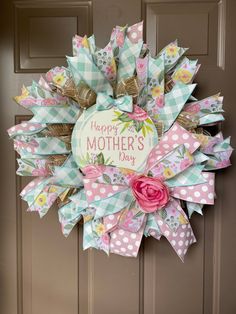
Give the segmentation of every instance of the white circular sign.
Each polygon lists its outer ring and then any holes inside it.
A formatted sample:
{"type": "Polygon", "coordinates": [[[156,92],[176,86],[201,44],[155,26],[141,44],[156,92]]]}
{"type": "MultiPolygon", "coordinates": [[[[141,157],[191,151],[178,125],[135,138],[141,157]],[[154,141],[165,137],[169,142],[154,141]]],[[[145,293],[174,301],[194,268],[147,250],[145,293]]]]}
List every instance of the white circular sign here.
{"type": "Polygon", "coordinates": [[[125,168],[129,168],[138,171],[144,169],[147,158],[151,150],[157,143],[157,132],[154,124],[146,112],[137,106],[134,106],[134,110],[132,113],[122,112],[114,107],[108,110],[101,111],[97,111],[95,106],[83,111],[74,128],[72,135],[72,152],[75,160],[79,167],[83,167],[89,164],[100,164],[111,165],[125,168]]]}

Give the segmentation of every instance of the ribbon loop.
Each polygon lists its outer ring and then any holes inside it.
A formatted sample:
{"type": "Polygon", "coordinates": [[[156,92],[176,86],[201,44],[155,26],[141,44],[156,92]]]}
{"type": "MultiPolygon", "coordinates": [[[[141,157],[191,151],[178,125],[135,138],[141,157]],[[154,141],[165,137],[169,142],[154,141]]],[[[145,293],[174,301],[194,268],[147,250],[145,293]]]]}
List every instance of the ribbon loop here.
{"type": "Polygon", "coordinates": [[[115,99],[108,95],[104,93],[98,93],[97,96],[96,105],[96,109],[99,111],[108,110],[112,108],[113,106],[118,108],[119,110],[127,112],[132,112],[133,110],[133,103],[132,96],[126,95],[123,96],[116,99],[115,99]]]}

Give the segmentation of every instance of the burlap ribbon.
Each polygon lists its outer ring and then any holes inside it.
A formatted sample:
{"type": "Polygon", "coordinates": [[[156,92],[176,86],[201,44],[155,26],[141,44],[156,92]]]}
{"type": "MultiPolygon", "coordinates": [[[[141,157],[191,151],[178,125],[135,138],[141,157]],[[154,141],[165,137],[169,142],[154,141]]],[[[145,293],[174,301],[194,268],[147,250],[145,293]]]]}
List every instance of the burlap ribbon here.
{"type": "MultiPolygon", "coordinates": [[[[71,98],[80,104],[80,106],[84,109],[88,108],[96,103],[97,95],[89,86],[82,82],[79,86],[76,86],[72,78],[69,78],[64,85],[65,86],[54,85],[58,91],[63,95],[71,98]]],[[[138,95],[139,91],[138,81],[136,76],[123,80],[118,84],[113,86],[115,96],[118,98],[126,95],[130,95],[133,99],[133,103],[137,102],[138,95]]]]}

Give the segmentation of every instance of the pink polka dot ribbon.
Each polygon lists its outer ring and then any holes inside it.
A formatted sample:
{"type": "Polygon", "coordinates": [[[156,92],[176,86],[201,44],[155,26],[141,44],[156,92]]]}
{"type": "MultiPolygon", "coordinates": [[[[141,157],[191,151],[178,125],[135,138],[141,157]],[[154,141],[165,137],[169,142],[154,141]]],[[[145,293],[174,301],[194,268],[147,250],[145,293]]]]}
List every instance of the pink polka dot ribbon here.
{"type": "MultiPolygon", "coordinates": [[[[201,183],[195,182],[188,186],[175,186],[169,190],[171,196],[169,201],[162,210],[157,210],[154,214],[156,229],[147,234],[159,239],[162,236],[166,237],[178,255],[183,260],[189,246],[196,241],[188,219],[183,209],[181,208],[179,199],[195,203],[204,204],[214,204],[214,174],[206,172],[202,172],[202,179],[201,183]]],[[[148,157],[145,172],[166,182],[180,173],[184,174],[189,167],[194,167],[194,163],[193,154],[201,144],[194,135],[183,128],[177,123],[174,124],[153,149],[148,157]],[[171,164],[170,168],[166,168],[166,164],[171,164]]],[[[137,202],[131,207],[126,207],[118,202],[115,206],[114,211],[106,214],[106,209],[104,209],[103,222],[106,234],[110,234],[110,252],[126,256],[137,256],[144,231],[146,227],[148,214],[141,211],[137,202]]],[[[111,166],[97,166],[89,165],[83,169],[85,175],[84,182],[84,187],[87,200],[91,207],[100,208],[103,200],[115,197],[119,199],[118,194],[130,187],[130,181],[135,175],[135,171],[111,166]],[[117,177],[122,178],[120,182],[117,182],[117,177]]]]}

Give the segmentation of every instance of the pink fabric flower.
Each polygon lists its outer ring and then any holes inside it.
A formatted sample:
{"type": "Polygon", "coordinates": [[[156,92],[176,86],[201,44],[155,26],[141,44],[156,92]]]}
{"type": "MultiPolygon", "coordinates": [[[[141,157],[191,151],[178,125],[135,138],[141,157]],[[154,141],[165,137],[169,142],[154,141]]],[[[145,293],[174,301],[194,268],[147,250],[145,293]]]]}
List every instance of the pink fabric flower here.
{"type": "Polygon", "coordinates": [[[150,177],[144,175],[140,175],[135,177],[134,177],[132,181],[131,182],[131,188],[136,200],[141,207],[144,212],[146,213],[150,213],[162,208],[168,203],[169,199],[169,191],[166,185],[160,180],[156,178],[150,177]]]}
{"type": "Polygon", "coordinates": [[[138,121],[145,121],[148,117],[147,113],[142,109],[139,106],[135,105],[134,107],[134,111],[131,113],[127,113],[127,115],[128,115],[130,119],[138,121]]]}

